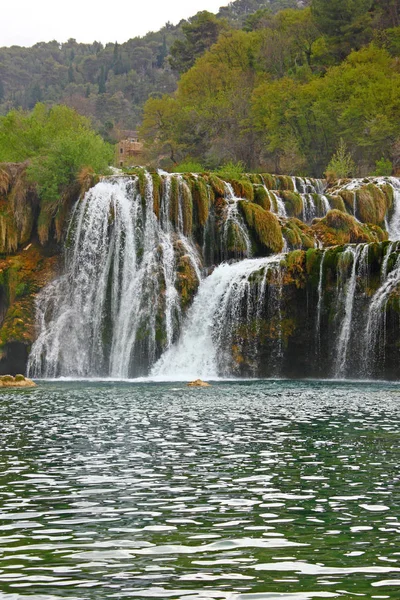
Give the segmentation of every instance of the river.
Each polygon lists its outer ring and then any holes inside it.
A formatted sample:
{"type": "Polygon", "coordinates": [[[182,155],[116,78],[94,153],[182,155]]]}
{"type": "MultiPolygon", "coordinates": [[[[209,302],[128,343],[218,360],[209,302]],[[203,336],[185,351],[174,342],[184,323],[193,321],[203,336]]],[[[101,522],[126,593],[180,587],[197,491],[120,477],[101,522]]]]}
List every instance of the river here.
{"type": "Polygon", "coordinates": [[[0,401],[0,592],[1,600],[103,599],[107,598],[212,599],[241,600],[269,599],[306,600],[316,598],[400,598],[400,443],[400,385],[385,383],[254,381],[216,382],[208,389],[188,389],[183,383],[115,382],[42,382],[33,390],[2,391],[0,401]]]}

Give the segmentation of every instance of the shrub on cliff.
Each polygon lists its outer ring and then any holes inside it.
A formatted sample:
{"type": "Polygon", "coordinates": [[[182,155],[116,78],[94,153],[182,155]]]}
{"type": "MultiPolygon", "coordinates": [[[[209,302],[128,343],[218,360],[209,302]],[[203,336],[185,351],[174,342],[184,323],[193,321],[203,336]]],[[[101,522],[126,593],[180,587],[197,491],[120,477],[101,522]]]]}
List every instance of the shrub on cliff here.
{"type": "Polygon", "coordinates": [[[79,173],[83,167],[89,167],[97,173],[106,172],[113,159],[113,148],[93,131],[88,120],[69,107],[63,106],[55,106],[50,109],[41,104],[37,104],[32,112],[12,111],[0,119],[0,162],[18,162],[29,161],[28,178],[37,185],[40,198],[46,203],[56,203],[65,189],[72,184],[76,183],[79,173]]]}
{"type": "MultiPolygon", "coordinates": [[[[12,162],[19,163],[26,162],[26,190],[30,186],[35,186],[40,200],[40,212],[38,220],[38,230],[40,241],[46,244],[53,222],[56,236],[60,240],[63,227],[71,202],[75,200],[81,191],[85,191],[96,173],[105,173],[113,159],[113,148],[91,129],[89,121],[67,106],[55,106],[50,109],[41,104],[37,104],[32,112],[12,111],[0,119],[0,162],[8,163],[12,162]]],[[[24,199],[26,194],[19,193],[24,199]]],[[[3,188],[6,181],[3,176],[3,188]]]]}

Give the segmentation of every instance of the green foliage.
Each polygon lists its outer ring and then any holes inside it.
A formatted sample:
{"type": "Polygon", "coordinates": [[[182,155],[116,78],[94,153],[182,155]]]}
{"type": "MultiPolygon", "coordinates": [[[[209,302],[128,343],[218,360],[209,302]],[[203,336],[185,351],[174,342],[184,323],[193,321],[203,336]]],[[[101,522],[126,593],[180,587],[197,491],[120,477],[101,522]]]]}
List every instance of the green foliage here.
{"type": "Polygon", "coordinates": [[[180,73],[184,73],[193,66],[197,58],[200,56],[216,42],[221,31],[226,28],[226,23],[218,18],[213,14],[207,11],[201,11],[182,25],[182,31],[184,38],[175,41],[170,50],[170,56],[169,61],[172,68],[180,73]]]}
{"type": "Polygon", "coordinates": [[[73,110],[65,106],[58,106],[48,109],[39,103],[32,112],[12,111],[0,119],[0,161],[9,162],[22,162],[29,159],[28,176],[37,186],[40,197],[47,204],[57,204],[62,191],[75,182],[82,167],[90,167],[99,173],[106,172],[113,156],[112,147],[108,145],[92,130],[88,121],[73,110]]]}
{"type": "Polygon", "coordinates": [[[380,160],[376,161],[375,171],[374,169],[373,175],[378,176],[389,176],[392,174],[393,170],[393,163],[388,159],[386,159],[382,157],[380,160]]]}
{"type": "Polygon", "coordinates": [[[187,161],[182,162],[178,165],[174,166],[173,171],[176,173],[201,173],[205,171],[204,167],[198,162],[189,160],[185,160],[187,161]]]}
{"type": "Polygon", "coordinates": [[[220,169],[215,170],[215,174],[222,179],[226,180],[235,179],[241,179],[242,175],[245,170],[245,164],[241,161],[233,162],[229,161],[219,168],[220,169]]]}
{"type": "Polygon", "coordinates": [[[347,178],[353,175],[355,171],[355,164],[350,153],[348,152],[346,142],[341,137],[336,151],[328,165],[326,171],[326,175],[329,180],[347,178]]]}

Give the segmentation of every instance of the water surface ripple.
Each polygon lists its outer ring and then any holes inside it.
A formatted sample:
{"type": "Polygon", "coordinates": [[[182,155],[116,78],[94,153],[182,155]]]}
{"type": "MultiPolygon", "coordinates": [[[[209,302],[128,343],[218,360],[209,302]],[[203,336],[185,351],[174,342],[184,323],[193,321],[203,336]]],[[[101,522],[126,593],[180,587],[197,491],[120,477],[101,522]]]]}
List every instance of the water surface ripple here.
{"type": "Polygon", "coordinates": [[[257,381],[218,383],[207,389],[188,389],[183,384],[42,382],[35,390],[1,391],[0,406],[0,598],[6,600],[30,600],[128,598],[253,600],[262,599],[307,600],[317,598],[400,598],[400,443],[400,387],[392,384],[257,381]]]}

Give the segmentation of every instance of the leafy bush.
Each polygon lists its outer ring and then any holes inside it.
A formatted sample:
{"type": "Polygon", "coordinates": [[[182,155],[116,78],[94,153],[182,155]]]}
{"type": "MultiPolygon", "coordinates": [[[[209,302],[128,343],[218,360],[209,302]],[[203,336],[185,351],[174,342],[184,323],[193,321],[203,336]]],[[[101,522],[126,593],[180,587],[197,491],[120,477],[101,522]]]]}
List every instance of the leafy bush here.
{"type": "Polygon", "coordinates": [[[240,161],[236,162],[229,161],[222,166],[218,169],[214,171],[217,176],[223,179],[233,179],[240,180],[245,170],[244,162],[240,161]]]}
{"type": "Polygon", "coordinates": [[[190,160],[187,160],[182,162],[178,165],[173,168],[173,172],[178,173],[201,173],[205,171],[204,167],[198,162],[190,160]]]}
{"type": "Polygon", "coordinates": [[[393,165],[391,161],[382,157],[380,160],[376,161],[376,166],[375,170],[373,174],[375,176],[389,176],[392,174],[393,170],[393,165]]]}

